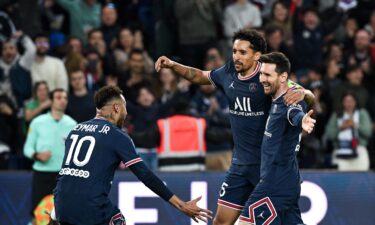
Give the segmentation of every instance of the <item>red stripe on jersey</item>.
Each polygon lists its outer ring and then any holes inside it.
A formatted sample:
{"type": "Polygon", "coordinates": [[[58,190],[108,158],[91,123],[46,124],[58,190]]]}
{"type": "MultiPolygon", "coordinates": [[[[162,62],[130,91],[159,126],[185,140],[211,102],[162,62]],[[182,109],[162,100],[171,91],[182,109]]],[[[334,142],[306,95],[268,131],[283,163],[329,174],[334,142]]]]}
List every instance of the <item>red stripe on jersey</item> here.
{"type": "Polygon", "coordinates": [[[127,167],[128,167],[132,165],[141,161],[143,160],[139,157],[137,158],[136,158],[125,163],[124,162],[126,168],[127,167]]]}
{"type": "Polygon", "coordinates": [[[266,197],[250,205],[249,210],[249,220],[246,222],[255,223],[255,219],[254,210],[258,207],[264,204],[268,207],[271,213],[271,216],[264,221],[263,225],[268,225],[277,217],[277,213],[269,197],[266,197]]]}
{"type": "Polygon", "coordinates": [[[250,223],[254,223],[252,222],[251,222],[252,221],[248,218],[241,215],[240,214],[239,220],[242,221],[249,222],[250,223]]]}
{"type": "Polygon", "coordinates": [[[224,206],[232,208],[238,210],[242,210],[243,208],[244,207],[236,204],[235,204],[225,201],[219,199],[218,202],[218,204],[224,206]]]}

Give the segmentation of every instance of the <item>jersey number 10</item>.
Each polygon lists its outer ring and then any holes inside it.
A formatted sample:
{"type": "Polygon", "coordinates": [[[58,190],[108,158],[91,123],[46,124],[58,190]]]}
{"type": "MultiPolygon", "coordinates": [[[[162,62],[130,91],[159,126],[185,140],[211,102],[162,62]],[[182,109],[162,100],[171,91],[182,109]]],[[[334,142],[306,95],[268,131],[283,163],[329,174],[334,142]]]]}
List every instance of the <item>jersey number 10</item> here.
{"type": "Polygon", "coordinates": [[[69,152],[65,162],[65,165],[69,165],[74,151],[73,162],[76,166],[82,167],[88,163],[92,154],[95,144],[95,138],[92,136],[86,136],[80,139],[79,140],[79,135],[74,134],[69,137],[73,140],[69,150],[69,152]],[[80,151],[82,146],[85,141],[89,141],[89,146],[85,156],[83,160],[81,162],[78,158],[80,151]]]}

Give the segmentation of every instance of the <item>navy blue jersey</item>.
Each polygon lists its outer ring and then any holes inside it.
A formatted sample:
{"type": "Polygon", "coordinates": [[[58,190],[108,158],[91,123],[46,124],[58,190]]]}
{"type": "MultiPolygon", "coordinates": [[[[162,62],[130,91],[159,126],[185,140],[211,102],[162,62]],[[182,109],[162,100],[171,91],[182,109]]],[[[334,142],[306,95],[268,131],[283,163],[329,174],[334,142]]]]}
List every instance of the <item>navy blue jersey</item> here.
{"type": "Polygon", "coordinates": [[[65,154],[62,167],[60,171],[56,187],[54,191],[56,212],[58,220],[74,224],[82,224],[81,220],[86,224],[97,224],[106,221],[118,211],[117,207],[113,206],[108,197],[115,171],[121,160],[128,167],[141,161],[141,158],[136,154],[134,144],[128,135],[109,122],[103,119],[93,119],[86,122],[78,124],[69,134],[65,144],[65,154]]]}
{"type": "Polygon", "coordinates": [[[267,121],[262,144],[262,155],[260,179],[266,183],[278,188],[285,184],[299,184],[300,179],[296,154],[299,149],[302,129],[301,124],[307,105],[303,102],[289,106],[286,105],[283,101],[283,95],[273,101],[271,107],[267,121]]]}
{"type": "Polygon", "coordinates": [[[216,70],[210,72],[209,78],[213,84],[224,92],[228,100],[229,106],[229,115],[232,129],[234,144],[234,153],[232,163],[241,165],[252,164],[260,164],[261,146],[266,120],[271,102],[271,98],[264,93],[264,89],[259,80],[261,63],[258,63],[254,72],[250,75],[244,78],[239,75],[235,70],[232,62],[231,62],[216,70]]]}

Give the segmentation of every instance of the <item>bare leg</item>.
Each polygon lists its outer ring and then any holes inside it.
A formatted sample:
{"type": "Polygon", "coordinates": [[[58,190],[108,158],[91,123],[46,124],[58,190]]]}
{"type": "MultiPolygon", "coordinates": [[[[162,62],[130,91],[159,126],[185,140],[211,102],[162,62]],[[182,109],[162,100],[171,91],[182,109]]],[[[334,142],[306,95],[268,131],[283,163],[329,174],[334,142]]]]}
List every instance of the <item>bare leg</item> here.
{"type": "Polygon", "coordinates": [[[217,211],[215,217],[213,221],[213,225],[232,225],[235,223],[239,216],[241,212],[242,211],[237,210],[227,207],[220,205],[218,205],[217,211]]]}

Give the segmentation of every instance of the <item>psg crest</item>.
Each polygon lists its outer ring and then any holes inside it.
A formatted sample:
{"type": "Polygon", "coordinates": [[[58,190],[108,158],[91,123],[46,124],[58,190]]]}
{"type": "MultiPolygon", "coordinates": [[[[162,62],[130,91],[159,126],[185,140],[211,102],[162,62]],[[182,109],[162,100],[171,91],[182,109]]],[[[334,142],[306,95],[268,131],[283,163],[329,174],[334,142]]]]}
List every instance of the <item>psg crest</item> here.
{"type": "Polygon", "coordinates": [[[250,92],[256,92],[257,90],[257,86],[259,86],[255,83],[251,83],[250,82],[249,87],[250,92]]]}

